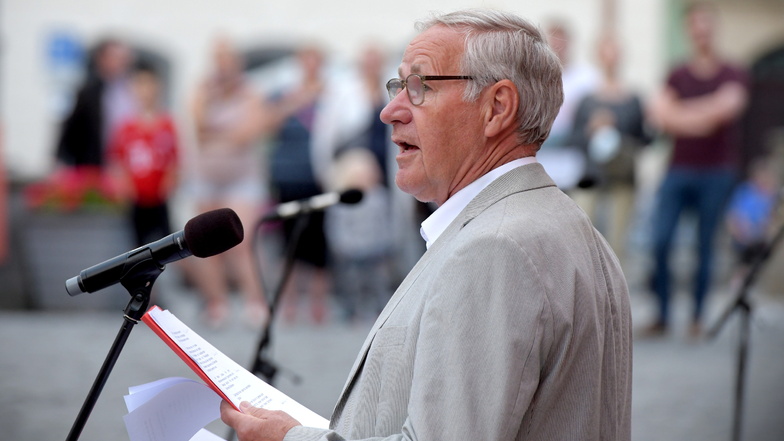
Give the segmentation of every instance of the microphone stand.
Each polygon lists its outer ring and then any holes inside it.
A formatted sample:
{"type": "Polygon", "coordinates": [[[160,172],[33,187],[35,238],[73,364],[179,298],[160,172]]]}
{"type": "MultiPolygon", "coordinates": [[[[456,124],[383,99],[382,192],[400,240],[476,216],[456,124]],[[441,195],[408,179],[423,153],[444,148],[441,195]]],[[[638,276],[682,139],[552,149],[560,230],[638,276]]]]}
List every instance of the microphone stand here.
{"type": "MultiPolygon", "coordinates": [[[[310,212],[306,212],[297,217],[285,254],[285,258],[281,275],[276,286],[269,299],[269,317],[258,340],[251,365],[250,372],[257,376],[261,376],[268,384],[272,385],[277,374],[282,371],[287,373],[295,384],[300,384],[301,378],[296,373],[286,370],[274,362],[266,355],[271,341],[271,331],[276,309],[286,285],[292,273],[295,253],[300,238],[310,219],[310,212]]],[[[265,293],[269,292],[265,285],[262,273],[260,269],[261,263],[257,252],[253,252],[254,263],[259,280],[265,293]]],[[[253,231],[253,245],[258,245],[260,236],[259,232],[262,226],[267,220],[262,218],[255,225],[253,231]]],[[[235,431],[230,427],[226,440],[234,439],[235,431]]]]}
{"type": "Polygon", "coordinates": [[[87,421],[129,336],[133,326],[137,324],[147,310],[149,305],[152,285],[166,267],[157,265],[150,254],[150,258],[144,258],[134,265],[130,269],[120,280],[121,284],[126,288],[131,296],[131,299],[124,311],[123,322],[120,329],[100,370],[65,441],[74,441],[78,440],[87,421]]]}
{"type": "MultiPolygon", "coordinates": [[[[271,330],[276,311],[284,290],[291,276],[297,247],[302,234],[310,219],[310,213],[306,212],[297,217],[286,249],[284,262],[281,276],[269,300],[269,318],[258,341],[250,371],[254,374],[260,374],[267,383],[272,384],[276,375],[281,368],[264,355],[271,341],[271,330]]],[[[265,220],[261,219],[254,228],[254,244],[258,243],[257,238],[261,227],[265,220]]],[[[301,379],[296,373],[288,372],[295,384],[299,383],[301,379]]],[[[257,253],[253,253],[257,270],[260,266],[259,258],[257,253]]],[[[262,274],[259,270],[258,275],[264,289],[268,292],[264,286],[262,274]]]]}
{"type": "Polygon", "coordinates": [[[743,402],[745,393],[746,366],[750,347],[750,329],[752,309],[752,304],[748,298],[749,289],[755,282],[762,268],[784,235],[784,224],[781,224],[773,237],[762,249],[752,263],[747,274],[746,274],[735,298],[709,331],[707,337],[712,339],[716,337],[731,315],[737,310],[741,315],[740,328],[739,332],[740,336],[738,345],[736,371],[732,436],[732,441],[739,441],[741,438],[743,402]]]}

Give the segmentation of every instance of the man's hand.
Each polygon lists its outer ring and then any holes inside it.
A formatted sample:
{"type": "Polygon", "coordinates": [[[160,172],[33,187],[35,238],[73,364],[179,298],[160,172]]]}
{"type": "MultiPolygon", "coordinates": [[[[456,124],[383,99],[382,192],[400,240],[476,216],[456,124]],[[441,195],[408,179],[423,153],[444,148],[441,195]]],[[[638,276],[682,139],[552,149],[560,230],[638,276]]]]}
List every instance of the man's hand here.
{"type": "Polygon", "coordinates": [[[242,413],[235,410],[229,402],[223,401],[221,405],[221,420],[234,429],[240,441],[282,441],[287,432],[293,427],[300,425],[299,422],[283,411],[272,411],[254,407],[244,401],[240,406],[242,413]]]}

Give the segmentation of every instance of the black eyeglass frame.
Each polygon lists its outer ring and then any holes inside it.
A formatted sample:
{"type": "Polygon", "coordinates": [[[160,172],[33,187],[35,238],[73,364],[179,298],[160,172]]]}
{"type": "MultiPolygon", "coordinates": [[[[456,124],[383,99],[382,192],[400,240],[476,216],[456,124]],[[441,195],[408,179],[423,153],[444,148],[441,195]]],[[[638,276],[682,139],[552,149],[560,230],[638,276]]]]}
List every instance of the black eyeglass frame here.
{"type": "Polygon", "coordinates": [[[404,88],[412,105],[417,106],[421,105],[424,101],[425,90],[424,85],[425,81],[454,80],[473,80],[474,76],[458,75],[432,75],[410,74],[405,79],[395,78],[390,79],[386,84],[386,87],[390,100],[394,99],[404,88]],[[421,95],[421,99],[416,102],[412,97],[410,91],[411,90],[407,85],[411,77],[417,77],[422,83],[423,87],[421,95]],[[399,83],[400,89],[395,93],[393,93],[393,84],[397,89],[397,85],[395,82],[399,83]]]}

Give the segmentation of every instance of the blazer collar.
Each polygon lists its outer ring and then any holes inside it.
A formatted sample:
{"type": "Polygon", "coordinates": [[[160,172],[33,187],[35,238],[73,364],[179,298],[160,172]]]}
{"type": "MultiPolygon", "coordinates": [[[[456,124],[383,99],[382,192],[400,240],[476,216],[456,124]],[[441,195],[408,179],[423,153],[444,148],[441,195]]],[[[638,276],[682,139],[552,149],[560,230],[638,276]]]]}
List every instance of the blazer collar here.
{"type": "Polygon", "coordinates": [[[475,197],[458,216],[453,223],[447,230],[448,231],[455,227],[459,230],[482,212],[492,205],[513,194],[545,187],[552,187],[556,185],[540,163],[533,163],[516,168],[506,173],[497,179],[475,197]]]}

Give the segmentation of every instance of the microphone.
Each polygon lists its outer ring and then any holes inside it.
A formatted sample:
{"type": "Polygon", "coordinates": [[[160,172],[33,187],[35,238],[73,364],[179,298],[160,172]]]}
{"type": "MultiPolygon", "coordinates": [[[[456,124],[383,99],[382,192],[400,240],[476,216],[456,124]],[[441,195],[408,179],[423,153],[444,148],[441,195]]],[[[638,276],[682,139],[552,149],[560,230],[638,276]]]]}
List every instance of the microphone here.
{"type": "Polygon", "coordinates": [[[361,190],[355,189],[350,189],[341,193],[333,192],[318,195],[308,198],[284,203],[280,204],[269,213],[262,218],[261,222],[279,221],[315,211],[320,211],[338,203],[355,204],[361,201],[363,194],[361,190]]]}
{"type": "Polygon", "coordinates": [[[98,291],[121,281],[140,262],[151,260],[162,269],[167,264],[194,255],[201,258],[208,257],[224,252],[242,242],[244,233],[241,221],[235,212],[227,207],[203,213],[189,220],[183,230],[83,270],[78,275],[66,281],[66,290],[70,296],[98,291]]]}

